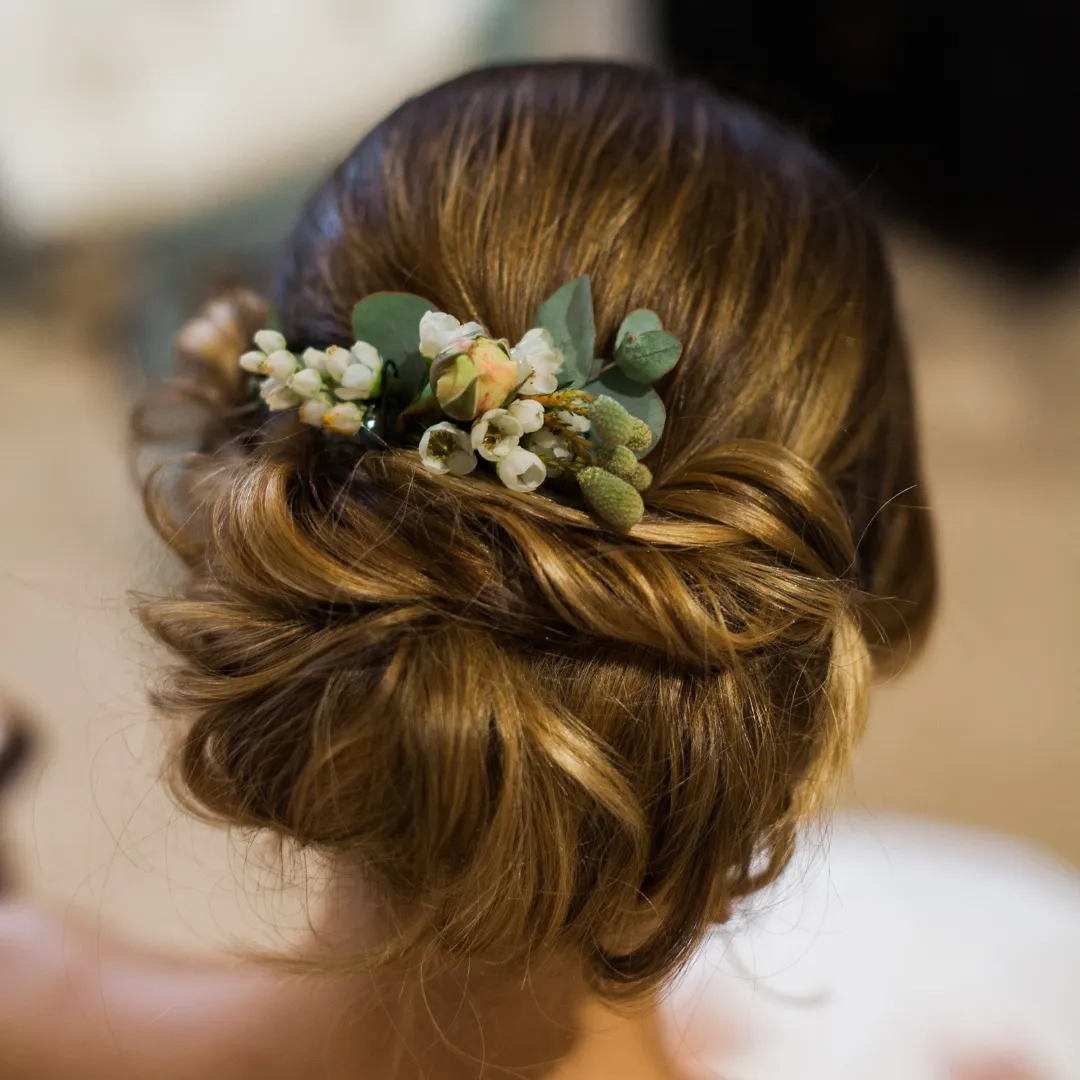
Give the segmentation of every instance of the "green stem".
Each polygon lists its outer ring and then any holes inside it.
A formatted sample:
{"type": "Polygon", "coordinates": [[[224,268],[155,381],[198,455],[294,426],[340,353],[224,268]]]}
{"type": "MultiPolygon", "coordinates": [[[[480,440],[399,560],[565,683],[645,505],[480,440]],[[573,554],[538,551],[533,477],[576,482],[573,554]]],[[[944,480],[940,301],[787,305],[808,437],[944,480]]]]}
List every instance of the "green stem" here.
{"type": "Polygon", "coordinates": [[[590,465],[590,462],[584,461],[579,461],[575,459],[565,460],[558,459],[550,456],[541,454],[537,455],[545,466],[575,475],[590,465]]]}

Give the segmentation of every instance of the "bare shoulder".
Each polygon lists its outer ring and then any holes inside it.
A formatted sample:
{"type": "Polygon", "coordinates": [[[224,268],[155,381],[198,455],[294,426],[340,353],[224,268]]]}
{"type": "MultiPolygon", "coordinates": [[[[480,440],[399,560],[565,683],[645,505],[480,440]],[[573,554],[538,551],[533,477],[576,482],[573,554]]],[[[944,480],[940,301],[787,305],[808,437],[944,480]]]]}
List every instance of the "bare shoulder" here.
{"type": "Polygon", "coordinates": [[[222,1077],[280,1077],[283,1060],[269,1035],[283,1004],[276,985],[260,972],[230,965],[157,954],[128,945],[90,923],[25,904],[0,904],[0,1075],[7,1080],[96,1080],[152,1077],[156,1080],[189,1080],[210,1075],[222,1077]]]}

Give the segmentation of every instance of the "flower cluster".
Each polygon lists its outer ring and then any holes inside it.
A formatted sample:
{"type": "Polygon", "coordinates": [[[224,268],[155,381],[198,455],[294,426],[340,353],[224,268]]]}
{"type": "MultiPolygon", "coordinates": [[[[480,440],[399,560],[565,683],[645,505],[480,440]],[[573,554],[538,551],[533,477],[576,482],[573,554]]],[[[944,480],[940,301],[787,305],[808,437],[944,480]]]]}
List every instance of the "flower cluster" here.
{"type": "Polygon", "coordinates": [[[325,350],[309,348],[299,358],[287,349],[285,338],[277,331],[261,330],[255,336],[256,349],[243,355],[239,363],[248,372],[263,376],[259,394],[273,412],[298,407],[302,422],[339,434],[355,435],[364,424],[365,411],[358,403],[376,398],[382,389],[383,361],[376,349],[368,343],[358,341],[349,349],[331,346],[325,350]]]}
{"type": "Polygon", "coordinates": [[[357,341],[349,348],[306,349],[298,358],[278,331],[263,330],[255,335],[255,349],[240,357],[243,369],[261,378],[259,393],[270,410],[297,409],[302,422],[337,434],[354,435],[370,429],[418,448],[421,464],[434,473],[465,477],[486,462],[504,486],[516,492],[532,492],[549,480],[567,496],[576,490],[596,515],[619,530],[631,529],[645,514],[641,494],[651,485],[651,471],[637,459],[650,450],[664,427],[665,405],[654,387],[679,361],[682,346],[650,309],[638,309],[625,316],[617,331],[613,359],[595,358],[596,334],[589,279],[583,275],[566,284],[541,304],[530,328],[516,345],[492,336],[479,322],[462,323],[423,298],[408,293],[376,293],[361,299],[353,310],[352,329],[357,341]]]}
{"type": "Polygon", "coordinates": [[[421,462],[431,471],[465,476],[476,468],[479,458],[492,463],[501,482],[513,491],[534,491],[544,480],[562,471],[559,460],[574,456],[561,432],[565,428],[580,435],[590,427],[583,411],[587,395],[576,393],[580,405],[575,413],[569,400],[559,409],[545,398],[555,392],[564,360],[549,331],[539,328],[530,329],[516,346],[491,338],[479,323],[460,324],[453,316],[440,312],[428,312],[420,323],[420,351],[430,363],[430,392],[443,413],[460,423],[471,423],[468,433],[453,422],[443,421],[427,429],[420,442],[421,462]]]}

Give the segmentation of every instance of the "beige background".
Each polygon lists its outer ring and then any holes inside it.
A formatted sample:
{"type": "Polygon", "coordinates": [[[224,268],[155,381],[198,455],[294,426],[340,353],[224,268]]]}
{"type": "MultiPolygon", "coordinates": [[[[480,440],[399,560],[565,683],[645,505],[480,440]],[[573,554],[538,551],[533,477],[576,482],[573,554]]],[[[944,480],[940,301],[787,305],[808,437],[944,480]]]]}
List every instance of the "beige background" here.
{"type": "MultiPolygon", "coordinates": [[[[1029,838],[1080,864],[1080,662],[1080,555],[1078,551],[1080,452],[1075,423],[1080,411],[1080,281],[1034,292],[938,252],[923,242],[898,237],[894,245],[902,300],[914,349],[933,505],[938,515],[944,574],[941,620],[927,655],[905,676],[880,690],[847,802],[864,807],[909,811],[998,829],[1029,838]]],[[[18,696],[39,717],[46,736],[42,758],[5,821],[24,881],[41,896],[101,913],[136,935],[157,941],[209,945],[239,936],[265,939],[303,919],[303,891],[283,885],[261,848],[180,819],[157,782],[161,738],[144,705],[143,690],[154,660],[128,616],[128,589],[158,587],[167,567],[143,523],[126,471],[123,443],[131,386],[112,357],[90,352],[84,325],[22,315],[0,320],[0,382],[7,402],[0,440],[0,689],[18,696]]]]}
{"type": "Polygon", "coordinates": [[[910,811],[990,827],[1036,840],[1080,863],[1080,432],[1080,281],[1033,291],[909,241],[893,244],[901,301],[913,348],[932,506],[939,526],[943,589],[939,623],[927,653],[900,681],[880,689],[856,770],[853,802],[871,807],[910,811]]]}

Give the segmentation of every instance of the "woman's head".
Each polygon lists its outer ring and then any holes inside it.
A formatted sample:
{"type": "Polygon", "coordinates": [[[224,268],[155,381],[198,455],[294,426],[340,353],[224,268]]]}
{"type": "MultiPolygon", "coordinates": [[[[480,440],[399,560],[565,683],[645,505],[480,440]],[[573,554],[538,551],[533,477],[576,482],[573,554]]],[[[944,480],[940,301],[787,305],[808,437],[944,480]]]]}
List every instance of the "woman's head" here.
{"type": "Polygon", "coordinates": [[[237,405],[240,385],[229,363],[257,316],[249,301],[222,343],[190,336],[182,351],[189,385],[218,410],[200,450],[151,482],[148,503],[159,528],[192,569],[185,597],[143,605],[144,621],[180,658],[159,699],[184,721],[178,784],[189,803],[222,820],[267,828],[360,865],[406,939],[456,955],[522,955],[550,948],[578,952],[591,979],[608,989],[645,987],[672,973],[709,924],[782,868],[799,822],[834,786],[860,731],[871,667],[893,671],[923,639],[934,599],[933,550],[918,466],[907,364],[877,231],[840,177],[815,152],[734,104],[656,73],[607,65],[561,64],[477,71],[407,103],[373,131],[308,201],[288,245],[275,299],[290,348],[351,344],[351,307],[372,291],[406,290],[515,339],[542,298],[579,273],[591,276],[600,355],[609,354],[620,319],[636,307],[652,307],[684,345],[683,360],[658,387],[669,412],[642,523],[624,536],[541,494],[515,494],[480,476],[433,476],[412,452],[361,453],[237,405]]]}

